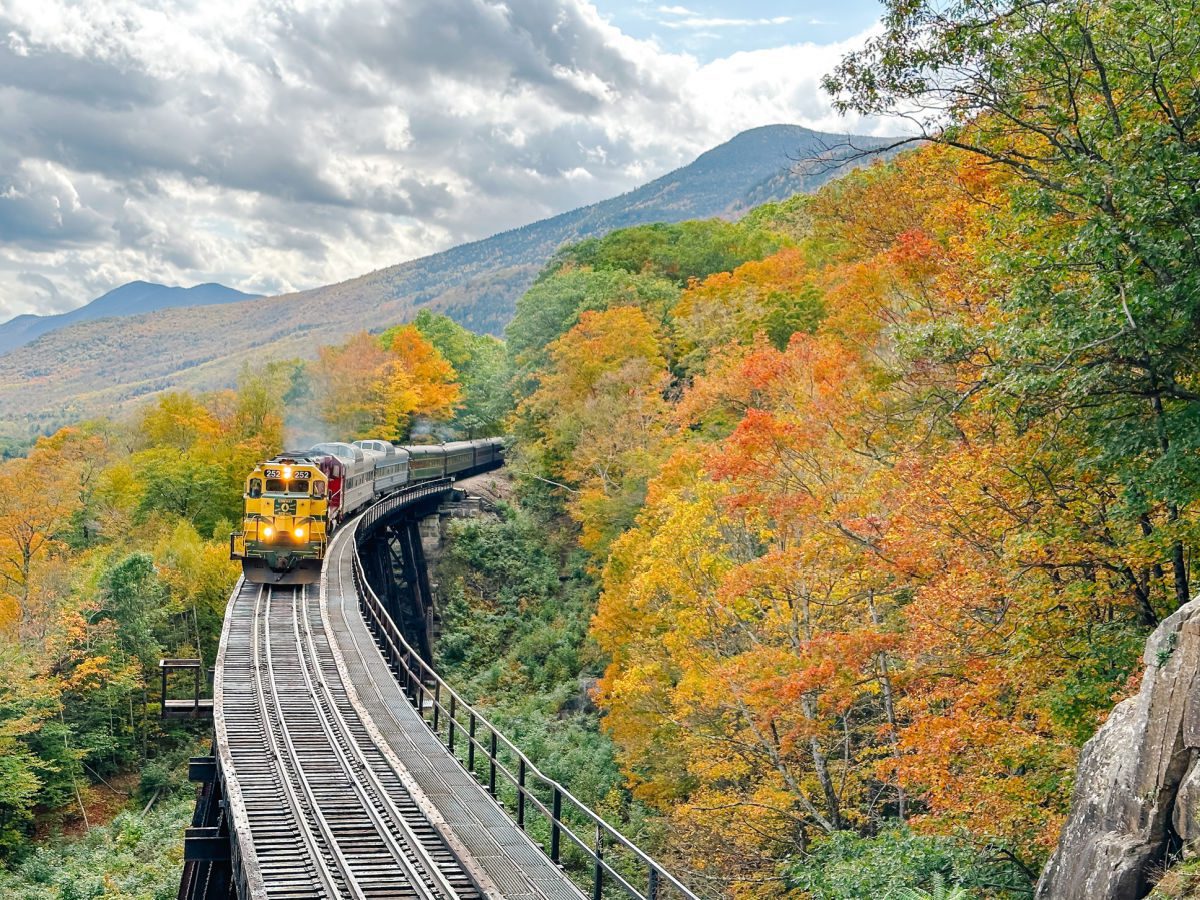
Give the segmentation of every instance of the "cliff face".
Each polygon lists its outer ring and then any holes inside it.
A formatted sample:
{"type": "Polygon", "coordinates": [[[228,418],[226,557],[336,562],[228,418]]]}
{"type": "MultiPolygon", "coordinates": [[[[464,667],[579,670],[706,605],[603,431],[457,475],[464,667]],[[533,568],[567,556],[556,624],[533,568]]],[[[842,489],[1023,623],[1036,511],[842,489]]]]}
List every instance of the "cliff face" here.
{"type": "Polygon", "coordinates": [[[1146,895],[1151,886],[1150,879],[1171,853],[1200,853],[1200,701],[1200,602],[1199,598],[1182,607],[1160,625],[1147,641],[1144,658],[1146,668],[1139,694],[1117,705],[1107,722],[1086,745],[1080,757],[1070,815],[1057,848],[1040,879],[1036,895],[1037,900],[1135,900],[1146,895]]]}

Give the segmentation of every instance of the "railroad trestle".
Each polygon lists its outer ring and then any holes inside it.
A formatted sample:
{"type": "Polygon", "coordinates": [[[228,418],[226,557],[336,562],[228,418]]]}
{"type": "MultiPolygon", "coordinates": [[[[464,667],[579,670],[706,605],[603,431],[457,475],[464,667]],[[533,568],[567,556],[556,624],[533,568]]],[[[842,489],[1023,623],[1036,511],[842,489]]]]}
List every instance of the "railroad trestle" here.
{"type": "Polygon", "coordinates": [[[334,535],[318,586],[237,584],[226,615],[214,682],[212,755],[192,759],[188,775],[200,784],[192,825],[187,829],[179,900],[265,900],[270,897],[430,900],[586,900],[565,871],[588,877],[592,900],[600,900],[610,886],[634,900],[657,900],[668,895],[697,900],[690,890],[540,770],[488,720],[436,674],[431,655],[435,613],[418,525],[456,490],[450,478],[410,486],[377,503],[334,535]]]}

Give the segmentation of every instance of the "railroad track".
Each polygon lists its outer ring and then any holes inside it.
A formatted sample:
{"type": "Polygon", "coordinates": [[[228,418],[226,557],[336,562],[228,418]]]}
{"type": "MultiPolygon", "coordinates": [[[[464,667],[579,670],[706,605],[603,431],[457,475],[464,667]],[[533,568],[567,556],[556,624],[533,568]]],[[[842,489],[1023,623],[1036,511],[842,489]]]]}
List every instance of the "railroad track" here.
{"type": "Polygon", "coordinates": [[[482,895],[420,803],[371,736],[348,697],[337,658],[332,651],[320,615],[320,598],[317,586],[263,586],[243,583],[232,607],[224,662],[227,686],[221,707],[230,755],[256,855],[265,897],[431,900],[482,900],[482,895]]]}

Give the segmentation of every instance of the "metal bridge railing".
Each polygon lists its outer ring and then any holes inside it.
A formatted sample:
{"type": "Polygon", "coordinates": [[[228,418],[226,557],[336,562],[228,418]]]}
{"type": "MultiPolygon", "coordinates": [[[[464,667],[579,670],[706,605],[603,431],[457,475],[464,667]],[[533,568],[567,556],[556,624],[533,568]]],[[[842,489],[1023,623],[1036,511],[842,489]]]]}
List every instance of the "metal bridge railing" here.
{"type": "MultiPolygon", "coordinates": [[[[540,771],[528,757],[440,676],[406,640],[368,583],[356,542],[353,569],[362,611],[374,628],[384,654],[405,693],[425,723],[455,757],[487,790],[524,831],[531,822],[530,811],[540,815],[548,832],[543,850],[555,864],[570,869],[569,862],[584,863],[591,886],[591,900],[602,900],[607,881],[618,886],[633,900],[661,900],[669,896],[700,900],[695,893],[557,782],[540,771]],[[592,833],[586,837],[581,833],[585,828],[592,833]],[[637,879],[645,888],[634,886],[637,879]]],[[[408,495],[398,502],[399,494],[365,512],[359,526],[375,524],[383,516],[420,495],[408,495]]]]}
{"type": "MultiPolygon", "coordinates": [[[[438,493],[445,492],[453,485],[454,479],[449,477],[444,477],[422,482],[402,489],[373,505],[360,516],[357,526],[360,532],[371,529],[381,520],[399,508],[410,504],[416,500],[438,493]]],[[[355,557],[356,565],[360,564],[356,547],[355,557]]]]}

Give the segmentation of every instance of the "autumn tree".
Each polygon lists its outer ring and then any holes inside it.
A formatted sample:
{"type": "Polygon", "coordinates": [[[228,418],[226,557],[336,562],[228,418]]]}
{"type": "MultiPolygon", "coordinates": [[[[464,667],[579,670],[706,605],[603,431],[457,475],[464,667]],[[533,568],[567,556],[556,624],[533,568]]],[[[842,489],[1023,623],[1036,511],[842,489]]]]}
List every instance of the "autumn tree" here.
{"type": "Polygon", "coordinates": [[[987,382],[1022,396],[1022,417],[1051,419],[1061,431],[1085,431],[1098,450],[1080,469],[1097,467],[1119,479],[1122,497],[1111,513],[1139,526],[1156,545],[1151,603],[1168,610],[1190,598],[1189,549],[1196,543],[1183,509],[1200,487],[1197,373],[1200,303],[1200,173],[1194,164],[1200,139],[1193,125],[1200,108],[1195,88],[1200,35],[1192,6],[1172,0],[1154,0],[1148,4],[1072,2],[1002,3],[971,1],[950,8],[927,2],[889,4],[883,33],[846,58],[826,82],[841,108],[872,114],[900,111],[921,128],[921,137],[967,151],[1013,173],[1014,233],[1021,238],[997,254],[995,263],[1009,272],[1012,284],[995,367],[985,375],[987,382]]]}
{"type": "Polygon", "coordinates": [[[1062,417],[1026,414],[1009,383],[990,379],[1007,348],[1012,272],[994,263],[1023,212],[1009,198],[1012,175],[951,148],[934,146],[854,173],[808,200],[801,247],[689,287],[665,328],[689,342],[691,378],[669,415],[671,459],[654,470],[633,528],[613,542],[593,634],[612,658],[600,696],[635,792],[668,815],[689,865],[731,874],[734,892],[766,890],[773,859],[819,859],[844,830],[875,831],[899,820],[930,834],[970,836],[988,849],[1006,882],[1033,878],[1067,807],[1063,773],[1136,664],[1140,622],[1154,605],[1159,534],[1116,511],[1125,496],[1117,470],[1078,463],[1097,460],[1096,432],[1062,430],[1062,417]],[[803,285],[820,305],[821,317],[778,347],[761,327],[761,299],[803,285]]]}
{"type": "Polygon", "coordinates": [[[666,405],[662,394],[670,382],[657,333],[638,307],[622,306],[599,312],[583,312],[578,324],[547,348],[550,366],[538,377],[538,387],[517,409],[517,424],[532,440],[527,448],[531,464],[571,484],[570,509],[584,526],[584,545],[598,552],[629,522],[641,499],[646,479],[662,449],[666,405]]]}
{"type": "MultiPolygon", "coordinates": [[[[593,631],[613,659],[602,686],[613,736],[630,751],[630,767],[643,795],[670,810],[675,826],[686,830],[698,866],[706,859],[731,876],[754,880],[766,857],[783,854],[873,814],[865,796],[890,799],[893,812],[904,809],[904,793],[893,784],[889,798],[876,781],[872,743],[895,733],[893,652],[900,639],[886,620],[894,585],[865,545],[878,538],[878,509],[871,498],[847,490],[868,480],[872,466],[845,439],[863,376],[852,356],[836,343],[795,336],[784,354],[762,345],[721,374],[725,401],[755,402],[734,430],[710,452],[681,449],[655,484],[636,528],[618,540],[605,573],[605,589],[593,631]]],[[[712,407],[685,403],[680,408],[708,416],[712,407]]]]}
{"type": "Polygon", "coordinates": [[[548,347],[577,324],[583,314],[621,306],[632,306],[642,310],[650,321],[663,322],[679,294],[678,286],[654,274],[632,273],[621,270],[592,270],[568,266],[561,270],[549,270],[518,301],[514,318],[505,331],[507,350],[518,381],[518,396],[523,396],[535,389],[533,375],[548,364],[548,347]]]}
{"type": "Polygon", "coordinates": [[[219,424],[216,417],[196,395],[180,392],[170,392],[161,396],[144,411],[137,429],[145,447],[186,451],[202,440],[215,438],[219,431],[219,424]]]}
{"type": "Polygon", "coordinates": [[[422,309],[412,323],[453,368],[459,378],[462,394],[461,406],[455,414],[452,424],[469,438],[502,433],[503,419],[511,411],[513,403],[509,384],[511,376],[507,354],[503,343],[490,335],[473,333],[446,316],[422,309]]]}
{"type": "Polygon", "coordinates": [[[315,411],[328,430],[327,439],[375,438],[398,441],[406,437],[412,417],[418,415],[440,418],[449,417],[458,401],[459,391],[453,368],[413,325],[390,330],[381,340],[365,332],[356,333],[344,346],[322,348],[313,370],[315,411]]]}
{"type": "Polygon", "coordinates": [[[41,623],[45,623],[56,601],[54,585],[47,580],[54,555],[63,552],[95,474],[103,458],[104,446],[102,440],[68,431],[49,439],[41,439],[27,458],[10,460],[0,466],[0,594],[3,604],[0,622],[8,630],[18,629],[26,636],[41,623]]]}
{"type": "Polygon", "coordinates": [[[408,383],[407,389],[398,393],[392,401],[400,424],[396,430],[396,439],[400,438],[410,416],[418,415],[433,419],[447,419],[452,415],[458,404],[461,396],[457,373],[452,365],[425,337],[416,325],[409,324],[389,332],[385,339],[386,345],[395,356],[398,367],[397,384],[404,378],[408,383]]]}
{"type": "Polygon", "coordinates": [[[750,345],[761,331],[777,349],[783,349],[796,331],[814,331],[823,314],[822,298],[800,251],[792,249],[780,252],[760,261],[747,262],[732,271],[714,274],[688,288],[672,311],[674,329],[679,335],[677,352],[684,368],[696,368],[701,361],[720,355],[720,349],[734,343],[750,345]]]}

